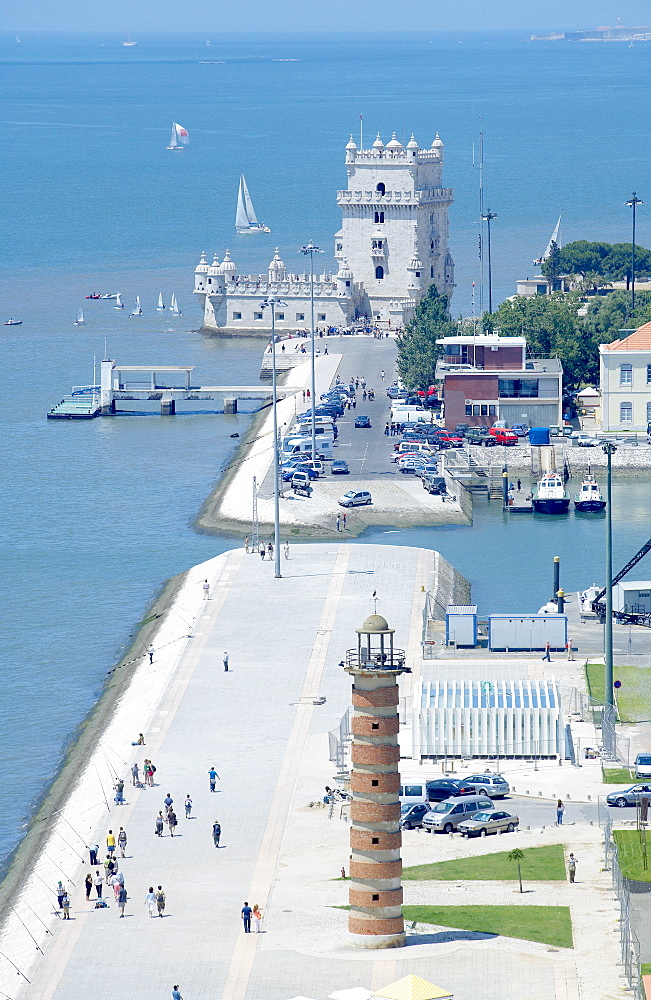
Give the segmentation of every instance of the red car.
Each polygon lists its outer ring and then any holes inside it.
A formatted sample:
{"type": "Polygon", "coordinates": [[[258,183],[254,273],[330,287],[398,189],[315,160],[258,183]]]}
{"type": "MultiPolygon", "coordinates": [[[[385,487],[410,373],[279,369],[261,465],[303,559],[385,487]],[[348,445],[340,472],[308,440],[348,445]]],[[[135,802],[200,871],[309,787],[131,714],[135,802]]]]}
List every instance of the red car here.
{"type": "Polygon", "coordinates": [[[449,431],[441,431],[436,433],[435,437],[441,448],[459,448],[463,447],[463,439],[449,431]]]}

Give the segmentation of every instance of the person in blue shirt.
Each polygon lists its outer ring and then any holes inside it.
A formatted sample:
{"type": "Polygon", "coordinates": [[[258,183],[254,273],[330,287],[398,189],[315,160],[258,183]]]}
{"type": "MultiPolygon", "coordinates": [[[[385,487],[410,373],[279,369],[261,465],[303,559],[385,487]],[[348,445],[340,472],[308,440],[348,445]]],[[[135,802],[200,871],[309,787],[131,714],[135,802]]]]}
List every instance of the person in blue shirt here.
{"type": "Polygon", "coordinates": [[[215,787],[216,781],[219,777],[219,776],[213,766],[209,771],[210,789],[211,792],[215,792],[215,787]]]}
{"type": "Polygon", "coordinates": [[[183,1000],[182,996],[180,993],[178,985],[174,985],[173,987],[172,994],[172,1000],[183,1000]]]}
{"type": "Polygon", "coordinates": [[[245,933],[251,933],[251,923],[252,909],[246,901],[241,911],[242,921],[243,919],[244,929],[245,933]]]}

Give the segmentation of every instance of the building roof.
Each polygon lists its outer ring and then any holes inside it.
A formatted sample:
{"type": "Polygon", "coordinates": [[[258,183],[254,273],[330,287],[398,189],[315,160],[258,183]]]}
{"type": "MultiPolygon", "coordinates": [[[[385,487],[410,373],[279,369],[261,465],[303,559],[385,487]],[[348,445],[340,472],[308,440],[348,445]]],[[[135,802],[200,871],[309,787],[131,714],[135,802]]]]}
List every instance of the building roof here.
{"type": "Polygon", "coordinates": [[[460,335],[436,339],[437,344],[445,346],[455,344],[463,344],[481,346],[525,346],[527,342],[525,337],[518,336],[512,337],[506,337],[495,334],[478,334],[477,336],[465,335],[460,335]]]}
{"type": "Polygon", "coordinates": [[[651,351],[651,322],[647,322],[640,327],[624,339],[601,345],[601,349],[605,351],[618,351],[622,350],[639,351],[651,351]]]}
{"type": "Polygon", "coordinates": [[[390,1000],[441,1000],[452,996],[449,990],[445,990],[418,976],[411,974],[377,991],[373,996],[390,1000]]]}

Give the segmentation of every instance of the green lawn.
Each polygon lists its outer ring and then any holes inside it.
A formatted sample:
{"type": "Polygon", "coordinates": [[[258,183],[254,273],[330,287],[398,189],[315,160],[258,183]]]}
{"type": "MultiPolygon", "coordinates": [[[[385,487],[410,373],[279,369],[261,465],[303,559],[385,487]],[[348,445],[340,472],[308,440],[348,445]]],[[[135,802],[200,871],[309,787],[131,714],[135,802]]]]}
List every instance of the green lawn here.
{"type": "Polygon", "coordinates": [[[651,834],[647,834],[647,842],[648,868],[644,870],[643,863],[642,844],[637,830],[615,830],[612,835],[618,849],[618,859],[621,871],[628,878],[643,882],[651,882],[651,834]]]}
{"type": "MultiPolygon", "coordinates": [[[[614,669],[614,679],[622,682],[617,694],[617,704],[620,721],[625,722],[636,722],[647,721],[651,719],[651,667],[617,666],[614,669]]],[[[586,667],[586,674],[589,692],[592,698],[599,704],[603,704],[604,692],[604,665],[588,663],[586,667]]]]}
{"type": "Polygon", "coordinates": [[[622,767],[623,768],[602,768],[602,775],[604,783],[611,784],[629,784],[634,780],[633,773],[630,769],[622,767]]]}
{"type": "MultiPolygon", "coordinates": [[[[507,860],[508,851],[475,857],[463,858],[409,867],[403,871],[403,880],[518,880],[517,863],[507,860]]],[[[523,882],[532,881],[566,880],[564,850],[561,844],[547,846],[526,848],[523,852],[524,856],[521,865],[523,882]]]]}
{"type": "Polygon", "coordinates": [[[573,948],[572,926],[569,906],[494,906],[470,905],[466,906],[404,906],[403,911],[406,920],[432,924],[511,937],[566,948],[573,948]]]}

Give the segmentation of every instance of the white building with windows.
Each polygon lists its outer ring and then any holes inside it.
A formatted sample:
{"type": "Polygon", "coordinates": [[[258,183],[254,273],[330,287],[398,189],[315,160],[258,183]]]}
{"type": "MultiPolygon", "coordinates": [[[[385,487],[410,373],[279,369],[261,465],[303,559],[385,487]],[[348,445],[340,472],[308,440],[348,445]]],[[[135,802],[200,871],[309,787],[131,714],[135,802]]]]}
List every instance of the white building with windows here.
{"type": "Polygon", "coordinates": [[[651,421],[651,322],[645,324],[622,339],[599,347],[600,361],[601,417],[603,431],[615,431],[646,432],[647,426],[651,421]]]}
{"type": "MultiPolygon", "coordinates": [[[[409,320],[419,299],[433,283],[441,293],[451,296],[454,286],[454,264],[448,248],[448,211],[453,199],[452,189],[442,187],[443,143],[437,134],[430,148],[421,149],[413,136],[405,146],[394,136],[385,146],[379,135],[369,149],[359,149],[351,137],[344,152],[349,186],[337,193],[337,202],[342,212],[342,227],[335,237],[335,257],[338,262],[337,272],[314,275],[315,326],[346,327],[363,318],[390,329],[399,329],[409,320]]],[[[225,335],[269,336],[271,325],[270,311],[261,304],[270,295],[281,299],[286,305],[276,308],[275,323],[278,334],[310,330],[310,274],[288,272],[277,250],[265,273],[241,276],[228,250],[220,264],[216,255],[210,266],[204,253],[195,271],[195,293],[203,306],[203,332],[225,335]]]]}

